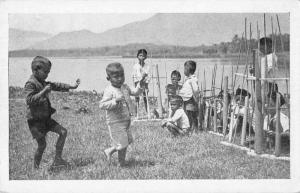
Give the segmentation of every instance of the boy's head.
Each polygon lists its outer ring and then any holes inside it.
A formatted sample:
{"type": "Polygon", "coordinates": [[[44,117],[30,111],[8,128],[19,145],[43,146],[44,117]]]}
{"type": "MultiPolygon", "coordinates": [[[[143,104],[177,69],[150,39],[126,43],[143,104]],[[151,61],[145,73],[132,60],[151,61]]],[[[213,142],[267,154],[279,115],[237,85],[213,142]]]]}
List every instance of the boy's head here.
{"type": "Polygon", "coordinates": [[[261,52],[265,55],[272,53],[272,39],[267,37],[266,38],[264,37],[259,40],[260,48],[260,52],[261,52]]]}
{"type": "Polygon", "coordinates": [[[139,58],[139,61],[144,61],[147,57],[147,51],[144,49],[140,49],[139,51],[138,49],[137,56],[138,60],[139,58]]]}
{"type": "Polygon", "coordinates": [[[51,68],[51,64],[52,65],[49,59],[46,58],[41,56],[36,56],[33,60],[31,64],[31,67],[33,75],[39,80],[43,81],[47,78],[51,68]]]}
{"type": "Polygon", "coordinates": [[[273,109],[276,107],[277,93],[279,93],[280,97],[280,106],[284,105],[285,104],[285,100],[281,93],[277,92],[269,92],[267,95],[267,100],[269,100],[269,107],[271,107],[271,110],[270,108],[269,112],[271,115],[275,115],[276,113],[276,109],[273,109]]]}
{"type": "Polygon", "coordinates": [[[174,95],[176,96],[172,96],[170,100],[170,104],[172,112],[173,111],[175,111],[182,106],[183,100],[181,97],[182,96],[174,95]]]}
{"type": "Polygon", "coordinates": [[[239,88],[236,90],[235,97],[236,102],[238,102],[241,98],[241,102],[244,102],[245,100],[245,98],[247,95],[250,100],[251,96],[251,95],[247,90],[239,88]]]}
{"type": "Polygon", "coordinates": [[[173,85],[177,85],[178,83],[181,79],[181,75],[179,71],[175,70],[173,72],[172,70],[171,77],[171,81],[173,85]]]}
{"type": "Polygon", "coordinates": [[[184,63],[184,72],[185,76],[189,76],[195,73],[196,67],[196,62],[191,60],[187,61],[184,63]]]}
{"type": "Polygon", "coordinates": [[[106,70],[107,76],[107,80],[111,82],[112,86],[119,88],[124,84],[125,78],[124,73],[124,69],[120,63],[115,62],[107,65],[106,70]]]}

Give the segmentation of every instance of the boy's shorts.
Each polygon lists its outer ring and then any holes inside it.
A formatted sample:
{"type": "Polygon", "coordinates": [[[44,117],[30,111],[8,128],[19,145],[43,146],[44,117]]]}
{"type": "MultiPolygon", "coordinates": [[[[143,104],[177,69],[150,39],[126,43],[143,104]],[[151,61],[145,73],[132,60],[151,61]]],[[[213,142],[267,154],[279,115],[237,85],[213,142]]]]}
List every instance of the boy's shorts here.
{"type": "Polygon", "coordinates": [[[33,139],[35,139],[37,140],[46,136],[46,135],[49,131],[53,131],[56,127],[62,127],[56,121],[50,118],[49,119],[41,120],[27,120],[30,132],[31,132],[33,139]]]}
{"type": "Polygon", "coordinates": [[[193,97],[191,98],[187,101],[184,101],[184,107],[185,111],[198,111],[198,105],[194,98],[193,97]]]}
{"type": "Polygon", "coordinates": [[[130,130],[130,120],[127,121],[125,121],[114,123],[112,123],[108,124],[108,127],[110,135],[112,142],[112,146],[113,146],[118,150],[124,149],[125,148],[134,141],[130,130]]]}

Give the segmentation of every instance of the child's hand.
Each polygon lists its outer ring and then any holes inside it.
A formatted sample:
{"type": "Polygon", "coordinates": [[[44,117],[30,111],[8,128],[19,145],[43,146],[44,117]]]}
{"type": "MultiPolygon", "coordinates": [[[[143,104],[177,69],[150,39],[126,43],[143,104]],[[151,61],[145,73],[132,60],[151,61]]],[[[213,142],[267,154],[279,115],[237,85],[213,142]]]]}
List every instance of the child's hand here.
{"type": "Polygon", "coordinates": [[[75,85],[71,87],[74,89],[75,89],[79,86],[80,82],[80,79],[77,79],[75,84],[73,84],[75,85]]]}
{"type": "Polygon", "coordinates": [[[115,100],[117,103],[125,100],[125,99],[124,95],[120,96],[117,96],[115,99],[115,100]]]}
{"type": "Polygon", "coordinates": [[[44,93],[46,94],[50,92],[51,92],[51,86],[52,85],[48,84],[44,87],[44,93]]]}

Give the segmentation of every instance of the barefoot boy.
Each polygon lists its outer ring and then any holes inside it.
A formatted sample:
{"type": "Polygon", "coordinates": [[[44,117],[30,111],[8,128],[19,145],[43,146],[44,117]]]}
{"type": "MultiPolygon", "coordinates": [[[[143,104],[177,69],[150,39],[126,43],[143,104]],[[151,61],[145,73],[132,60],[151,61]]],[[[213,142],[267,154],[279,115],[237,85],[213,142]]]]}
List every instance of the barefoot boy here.
{"type": "Polygon", "coordinates": [[[174,95],[170,100],[171,111],[169,117],[169,118],[163,121],[161,126],[164,127],[165,127],[174,135],[172,136],[182,135],[186,134],[190,127],[189,120],[187,116],[182,108],[183,101],[181,97],[177,95],[174,95]]]}
{"type": "Polygon", "coordinates": [[[124,84],[125,78],[124,73],[124,69],[120,63],[111,63],[106,67],[107,79],[111,84],[105,89],[102,100],[100,102],[100,108],[106,110],[106,119],[112,142],[112,147],[108,148],[104,152],[109,162],[113,153],[118,152],[118,158],[120,166],[125,166],[125,162],[126,152],[128,146],[133,140],[130,130],[130,126],[131,102],[130,95],[138,96],[143,90],[141,88],[145,83],[145,77],[138,83],[136,88],[132,89],[126,84],[124,84]]]}
{"type": "Polygon", "coordinates": [[[37,141],[38,147],[34,156],[34,168],[39,168],[40,162],[42,158],[43,153],[46,147],[46,136],[47,132],[51,131],[57,133],[59,137],[56,144],[56,153],[54,161],[52,166],[66,166],[69,164],[61,158],[65,141],[67,134],[67,130],[50,117],[56,110],[52,107],[48,96],[51,90],[56,91],[69,91],[69,89],[76,89],[80,83],[79,78],[73,87],[67,84],[47,82],[45,81],[47,78],[51,68],[51,62],[47,58],[40,56],[36,56],[33,60],[31,66],[32,70],[32,74],[28,81],[26,82],[25,87],[27,110],[27,120],[30,131],[34,139],[37,141]]]}

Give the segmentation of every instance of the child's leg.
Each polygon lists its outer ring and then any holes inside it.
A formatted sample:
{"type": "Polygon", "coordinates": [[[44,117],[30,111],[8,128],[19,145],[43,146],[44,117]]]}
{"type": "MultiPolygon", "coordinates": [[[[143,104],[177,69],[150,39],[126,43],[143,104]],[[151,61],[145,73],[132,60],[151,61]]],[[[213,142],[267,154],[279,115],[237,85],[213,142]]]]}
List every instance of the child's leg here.
{"type": "Polygon", "coordinates": [[[198,130],[198,112],[196,111],[193,111],[192,113],[193,119],[192,123],[193,121],[192,126],[192,131],[197,132],[198,132],[199,128],[198,130]]]}
{"type": "Polygon", "coordinates": [[[114,153],[117,151],[115,147],[111,147],[106,149],[105,148],[104,152],[107,158],[107,162],[108,160],[110,163],[111,157],[113,154],[114,153]]]}
{"type": "Polygon", "coordinates": [[[41,137],[43,138],[36,139],[38,146],[38,147],[36,151],[34,157],[34,168],[37,168],[35,169],[39,168],[40,162],[42,158],[43,153],[46,147],[46,141],[45,137],[41,137]]]}
{"type": "Polygon", "coordinates": [[[118,160],[121,167],[125,165],[125,161],[127,148],[127,147],[120,150],[118,150],[118,160]]]}
{"type": "Polygon", "coordinates": [[[56,122],[55,120],[51,119],[48,123],[49,130],[58,134],[59,136],[56,143],[56,150],[55,161],[60,161],[65,162],[62,158],[62,152],[64,147],[65,141],[67,134],[67,130],[56,122]]]}

